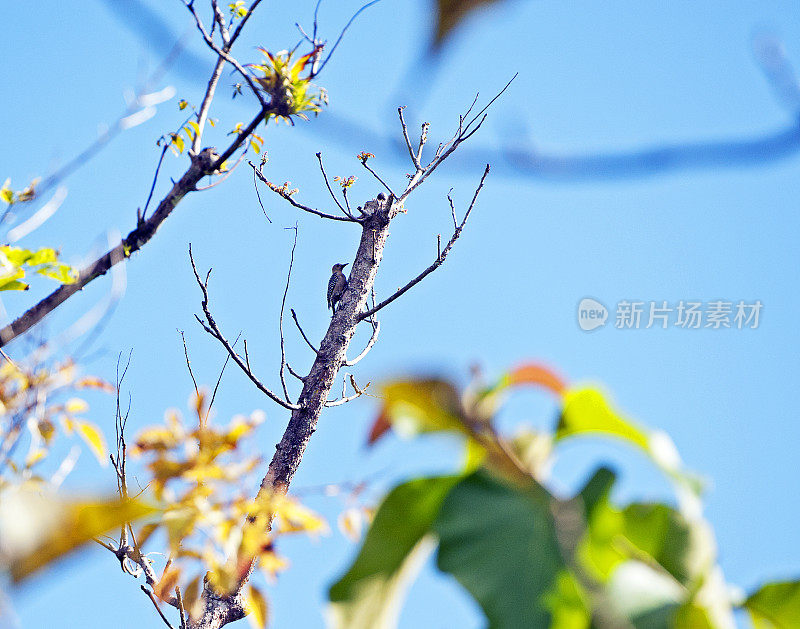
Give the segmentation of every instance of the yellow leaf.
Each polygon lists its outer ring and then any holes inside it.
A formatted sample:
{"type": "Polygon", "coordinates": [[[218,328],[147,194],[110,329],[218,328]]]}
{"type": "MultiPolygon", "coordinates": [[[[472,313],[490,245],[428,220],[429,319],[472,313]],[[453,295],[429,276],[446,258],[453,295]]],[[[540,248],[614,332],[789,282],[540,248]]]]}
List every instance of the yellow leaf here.
{"type": "Polygon", "coordinates": [[[40,448],[28,454],[25,461],[25,465],[26,469],[33,467],[36,463],[45,458],[48,452],[44,449],[40,448]]]}
{"type": "Polygon", "coordinates": [[[364,524],[363,512],[358,508],[349,508],[339,515],[338,522],[338,526],[341,532],[352,542],[357,542],[361,536],[364,524]]]}
{"type": "Polygon", "coordinates": [[[75,388],[96,388],[109,393],[113,393],[116,391],[115,387],[108,382],[96,377],[84,377],[75,382],[75,388]]]}
{"type": "Polygon", "coordinates": [[[83,400],[79,398],[72,398],[66,402],[65,406],[65,410],[70,413],[81,413],[85,411],[89,408],[88,404],[83,400]]]}
{"type": "Polygon", "coordinates": [[[0,189],[0,197],[5,203],[9,204],[13,203],[14,194],[10,187],[10,179],[6,179],[3,185],[0,189]]]}
{"type": "Polygon", "coordinates": [[[108,453],[103,434],[97,426],[88,422],[80,420],[75,420],[75,426],[79,435],[88,445],[98,460],[101,465],[106,466],[108,453]]]}
{"type": "Polygon", "coordinates": [[[20,582],[56,560],[90,542],[95,537],[154,512],[154,508],[139,500],[123,501],[116,497],[106,499],[66,500],[34,490],[18,488],[4,490],[0,496],[0,566],[8,569],[14,582],[20,582]]]}
{"type": "Polygon", "coordinates": [[[180,572],[178,568],[170,566],[171,567],[166,568],[158,582],[153,588],[153,592],[157,597],[166,602],[174,596],[174,590],[180,576],[180,572]]]}
{"type": "Polygon", "coordinates": [[[267,601],[260,591],[254,586],[250,584],[246,603],[247,617],[251,625],[257,629],[263,629],[267,626],[268,610],[267,601]]]}

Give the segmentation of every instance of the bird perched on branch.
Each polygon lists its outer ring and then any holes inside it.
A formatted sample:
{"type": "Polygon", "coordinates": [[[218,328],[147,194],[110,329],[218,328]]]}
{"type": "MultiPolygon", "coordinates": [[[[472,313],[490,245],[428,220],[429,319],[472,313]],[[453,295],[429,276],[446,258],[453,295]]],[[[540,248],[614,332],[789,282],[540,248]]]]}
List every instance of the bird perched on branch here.
{"type": "Polygon", "coordinates": [[[349,263],[333,264],[332,270],[332,274],[329,280],[327,294],[327,300],[328,306],[335,313],[337,305],[347,287],[347,279],[341,270],[349,263]]]}

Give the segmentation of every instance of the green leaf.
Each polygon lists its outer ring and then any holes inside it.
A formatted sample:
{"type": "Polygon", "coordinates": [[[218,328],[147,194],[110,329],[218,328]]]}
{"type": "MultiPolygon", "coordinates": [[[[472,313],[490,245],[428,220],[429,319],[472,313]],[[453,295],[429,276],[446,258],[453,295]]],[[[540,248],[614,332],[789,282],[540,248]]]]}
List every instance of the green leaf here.
{"type": "Polygon", "coordinates": [[[444,499],[461,477],[455,476],[415,479],[400,485],[391,491],[381,504],[367,533],[360,551],[347,573],[330,588],[329,597],[331,604],[333,627],[352,629],[395,626],[404,586],[412,576],[419,560],[429,548],[422,540],[428,535],[444,499]]]}
{"type": "Polygon", "coordinates": [[[744,604],[751,617],[755,629],[793,629],[797,627],[800,616],[800,581],[787,581],[766,584],[748,597],[744,604]]]}
{"type": "Polygon", "coordinates": [[[558,591],[558,577],[566,568],[559,548],[551,510],[554,499],[535,483],[523,488],[510,486],[480,471],[465,478],[449,492],[433,527],[440,540],[436,563],[440,569],[453,575],[481,605],[492,628],[550,627],[552,618],[553,592],[558,591]]]}
{"type": "Polygon", "coordinates": [[[553,588],[545,594],[544,601],[552,616],[550,629],[589,629],[591,622],[590,605],[586,595],[573,575],[567,571],[563,571],[558,574],[553,588]]]}
{"type": "Polygon", "coordinates": [[[686,595],[685,591],[671,576],[640,561],[632,560],[623,563],[616,569],[608,586],[608,602],[617,614],[628,620],[636,629],[666,629],[675,627],[673,620],[686,595]]]}
{"type": "Polygon", "coordinates": [[[663,504],[631,504],[622,511],[624,536],[641,551],[657,562],[681,584],[689,588],[700,578],[714,562],[715,551],[713,538],[705,523],[700,520],[690,522],[679,512],[663,504]]]}
{"type": "Polygon", "coordinates": [[[556,433],[556,439],[561,440],[572,436],[591,433],[621,438],[647,451],[649,450],[649,439],[647,434],[631,422],[614,411],[609,404],[601,391],[591,388],[566,391],[564,405],[556,433]]]}

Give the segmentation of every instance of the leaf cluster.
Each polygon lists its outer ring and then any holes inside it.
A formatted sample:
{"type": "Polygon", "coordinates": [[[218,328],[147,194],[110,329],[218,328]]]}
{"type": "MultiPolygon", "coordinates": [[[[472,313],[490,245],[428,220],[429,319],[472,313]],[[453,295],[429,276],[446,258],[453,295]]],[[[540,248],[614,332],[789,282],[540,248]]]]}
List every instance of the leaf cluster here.
{"type": "Polygon", "coordinates": [[[458,435],[464,443],[465,463],[461,472],[446,476],[415,478],[394,488],[381,503],[355,562],[329,592],[336,627],[394,626],[403,587],[424,555],[435,549],[438,569],[455,577],[483,609],[491,627],[550,627],[582,629],[593,627],[669,627],[698,629],[734,626],[733,609],[746,608],[757,627],[789,626],[773,619],[800,618],[800,581],[767,584],[746,598],[733,596],[719,566],[712,527],[701,515],[701,481],[684,468],[673,442],[665,433],[644,428],[616,411],[603,390],[592,386],[570,386],[544,365],[525,364],[488,385],[477,379],[462,390],[454,383],[440,378],[412,378],[387,382],[382,387],[382,406],[368,438],[372,444],[391,428],[405,437],[438,431],[458,435]],[[662,471],[676,489],[677,505],[641,501],[619,506],[611,499],[617,476],[610,468],[600,465],[575,495],[560,496],[549,474],[560,444],[587,436],[620,441],[644,453],[662,471]],[[499,433],[495,422],[509,394],[523,385],[545,389],[555,397],[560,412],[551,432],[525,428],[510,436],[499,433]]]}

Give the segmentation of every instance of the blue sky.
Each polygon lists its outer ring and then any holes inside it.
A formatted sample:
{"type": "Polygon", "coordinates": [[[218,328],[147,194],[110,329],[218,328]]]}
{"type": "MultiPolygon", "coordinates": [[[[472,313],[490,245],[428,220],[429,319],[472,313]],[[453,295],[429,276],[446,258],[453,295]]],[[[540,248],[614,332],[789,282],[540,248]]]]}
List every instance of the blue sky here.
{"type": "MultiPolygon", "coordinates": [[[[359,176],[351,196],[364,200],[380,190],[354,158],[361,150],[375,153],[374,166],[399,188],[409,167],[387,139],[400,139],[395,110],[400,104],[431,123],[432,138],[446,136],[477,91],[486,100],[520,72],[462,156],[445,165],[408,203],[409,212],[395,222],[376,288],[384,296],[433,261],[437,233],[450,234],[449,189],[462,213],[488,160],[495,166],[465,232],[445,266],[383,313],[381,341],[355,372],[360,382],[412,371],[448,373],[461,378],[476,360],[491,375],[527,358],[547,362],[573,381],[601,382],[628,415],[671,434],[688,466],[710,479],[705,510],[716,531],[726,579],[746,589],[766,579],[796,577],[800,564],[795,541],[799,511],[796,448],[800,435],[794,406],[799,360],[797,248],[800,155],[751,166],[676,169],[646,176],[540,177],[502,158],[503,146],[525,141],[547,155],[624,154],[647,147],[763,136],[789,127],[796,116],[777,99],[752,56],[753,34],[770,32],[784,41],[788,57],[800,65],[798,8],[793,2],[668,2],[646,7],[634,2],[506,2],[469,20],[443,48],[437,68],[426,59],[429,2],[384,0],[358,18],[318,82],[329,90],[330,107],[317,121],[265,130],[269,179],[293,182],[308,205],[329,206],[313,154],[322,150],[330,174],[359,176]],[[714,301],[762,301],[761,323],[756,330],[614,329],[612,312],[618,301],[714,301]],[[589,295],[612,309],[608,326],[588,334],[577,327],[576,306],[589,295]]],[[[211,286],[214,314],[231,336],[244,329],[254,365],[273,384],[279,359],[277,318],[292,239],[286,226],[300,225],[293,280],[288,299],[312,338],[321,338],[328,320],[323,295],[332,262],[351,259],[359,236],[353,227],[302,216],[262,192],[272,223],[265,222],[244,166],[223,185],[185,200],[148,245],[127,265],[127,294],[92,349],[85,370],[112,379],[117,352],[134,350],[129,380],[133,429],[160,421],[165,408],[184,408],[191,389],[177,329],[185,329],[197,378],[213,385],[225,356],[192,320],[200,302],[186,254],[190,241],[200,267],[214,266],[211,286]]],[[[85,2],[75,5],[47,0],[39,3],[1,39],[0,69],[4,77],[2,177],[19,185],[66,162],[121,112],[124,93],[161,59],[171,42],[146,27],[130,3],[85,2]]],[[[107,230],[129,231],[147,195],[158,155],[155,139],[181,122],[177,98],[199,103],[213,60],[202,47],[180,2],[147,2],[176,34],[189,31],[189,50],[204,60],[198,68],[186,55],[160,85],[174,85],[178,94],[150,121],[126,132],[66,182],[68,197],[57,214],[21,244],[59,246],[66,260],[77,264],[105,242],[107,230]]],[[[293,485],[298,488],[377,475],[375,493],[409,474],[453,469],[458,459],[457,445],[439,437],[411,443],[389,438],[370,452],[362,446],[376,406],[366,399],[325,413],[293,485]]],[[[149,602],[106,552],[96,548],[13,593],[14,605],[22,627],[52,626],[68,614],[75,626],[139,626],[157,621],[149,602]]],[[[294,540],[281,548],[293,565],[269,591],[276,626],[320,627],[326,589],[357,549],[336,532],[315,544],[294,540]]],[[[568,491],[602,460],[621,471],[617,499],[672,499],[667,486],[642,458],[619,446],[568,445],[555,467],[556,484],[568,491]]],[[[400,626],[480,627],[482,616],[457,585],[428,566],[409,595],[400,626]]],[[[314,2],[297,2],[291,10],[267,2],[254,18],[237,52],[242,61],[256,61],[256,44],[276,51],[296,43],[295,21],[309,25],[314,2]]],[[[270,456],[287,415],[261,398],[240,373],[228,370],[216,404],[219,419],[264,407],[268,419],[258,439],[270,456]]],[[[552,427],[553,407],[547,396],[529,392],[514,399],[500,420],[552,427]]],[[[227,77],[212,114],[222,122],[207,140],[222,146],[226,130],[253,115],[248,97],[230,99],[227,77]]],[[[48,334],[62,330],[107,293],[109,281],[96,281],[42,326],[48,334]]],[[[73,488],[111,488],[114,477],[85,455],[72,479],[73,488]]],[[[332,39],[358,4],[328,2],[321,8],[322,31],[332,39]]],[[[51,287],[42,282],[26,294],[3,295],[3,306],[15,315],[51,287]]],[[[113,398],[93,397],[91,419],[113,433],[113,398]]],[[[287,325],[288,355],[298,370],[311,365],[308,349],[287,325]]],[[[316,496],[308,503],[335,521],[341,503],[316,496]]],[[[177,177],[185,168],[185,160],[169,156],[163,174],[177,177]]],[[[162,178],[156,197],[170,185],[162,178]]]]}

